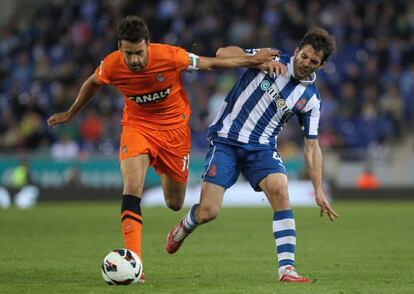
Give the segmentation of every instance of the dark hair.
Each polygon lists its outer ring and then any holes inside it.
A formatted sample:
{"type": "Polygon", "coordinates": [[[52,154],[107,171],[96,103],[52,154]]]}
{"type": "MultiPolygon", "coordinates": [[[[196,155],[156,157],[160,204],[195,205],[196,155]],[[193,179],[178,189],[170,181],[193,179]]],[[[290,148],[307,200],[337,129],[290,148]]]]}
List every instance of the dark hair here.
{"type": "Polygon", "coordinates": [[[325,63],[328,58],[335,52],[336,48],[336,43],[334,37],[329,34],[325,29],[319,28],[314,28],[307,32],[302,39],[299,44],[299,49],[302,49],[306,45],[311,45],[316,52],[322,51],[323,53],[322,63],[325,63]]]}
{"type": "Polygon", "coordinates": [[[119,24],[117,28],[117,35],[118,41],[124,40],[135,43],[140,42],[143,40],[148,41],[149,39],[149,31],[147,26],[144,20],[139,17],[134,15],[130,15],[123,19],[119,24]]]}

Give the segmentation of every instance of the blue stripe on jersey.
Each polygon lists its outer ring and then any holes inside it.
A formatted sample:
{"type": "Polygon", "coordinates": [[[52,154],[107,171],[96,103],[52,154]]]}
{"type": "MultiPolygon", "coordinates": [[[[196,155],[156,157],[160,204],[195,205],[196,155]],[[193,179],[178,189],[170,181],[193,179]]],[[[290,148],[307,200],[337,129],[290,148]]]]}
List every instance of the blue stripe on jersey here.
{"type": "MultiPolygon", "coordinates": [[[[308,139],[315,139],[319,136],[315,135],[309,135],[309,129],[310,123],[311,111],[307,111],[309,112],[305,113],[300,117],[299,122],[302,126],[304,128],[303,130],[304,136],[308,139]]],[[[298,117],[299,119],[299,116],[298,117]]]]}
{"type": "MultiPolygon", "coordinates": [[[[268,124],[273,117],[273,115],[277,112],[277,108],[275,104],[271,103],[264,113],[262,115],[258,121],[255,127],[251,133],[249,137],[249,142],[247,143],[253,143],[257,144],[259,141],[259,139],[268,124]]],[[[290,56],[287,54],[281,54],[279,58],[279,62],[285,65],[287,65],[288,64],[290,60],[290,56]]],[[[272,136],[269,141],[269,144],[275,146],[276,144],[276,140],[275,136],[272,136]]],[[[275,79],[270,79],[270,82],[273,83],[275,79]]],[[[289,94],[294,90],[294,86],[292,90],[291,88],[289,94]]],[[[280,128],[277,129],[280,131],[280,128]]],[[[285,87],[287,86],[286,84],[285,87]]]]}
{"type": "MultiPolygon", "coordinates": [[[[260,137],[264,131],[266,127],[277,111],[277,107],[273,101],[267,108],[258,121],[255,127],[249,137],[249,143],[257,143],[260,137]]],[[[299,81],[291,79],[281,90],[282,96],[285,100],[292,92],[295,88],[299,81]]],[[[275,132],[273,132],[272,136],[269,141],[270,145],[275,145],[275,140],[274,136],[275,132]]],[[[277,131],[278,133],[283,125],[283,121],[276,126],[277,131]]]]}
{"type": "Polygon", "coordinates": [[[309,127],[311,111],[309,111],[305,113],[298,113],[297,115],[300,126],[303,128],[303,133],[306,134],[309,132],[309,127]]]}
{"type": "Polygon", "coordinates": [[[271,138],[270,136],[269,143],[271,146],[276,146],[276,139],[275,135],[274,136],[273,133],[271,138]]]}
{"type": "Polygon", "coordinates": [[[250,135],[248,143],[253,143],[258,142],[260,138],[266,127],[273,117],[273,115],[277,112],[277,108],[274,102],[272,101],[260,118],[257,122],[257,123],[250,135]]]}
{"type": "MultiPolygon", "coordinates": [[[[236,118],[235,118],[231,127],[228,133],[228,139],[237,141],[239,135],[238,135],[243,125],[248,118],[251,112],[263,95],[265,91],[259,86],[253,92],[243,105],[243,106],[236,118]]],[[[271,79],[267,76],[266,75],[261,82],[264,80],[268,80],[271,79]]]]}
{"type": "Polygon", "coordinates": [[[322,103],[323,105],[321,98],[321,96],[317,88],[315,86],[315,92],[316,96],[319,101],[319,110],[322,111],[322,103]]]}
{"type": "Polygon", "coordinates": [[[314,86],[315,90],[315,93],[318,100],[321,101],[321,98],[320,93],[316,87],[317,86],[314,86]]]}
{"type": "Polygon", "coordinates": [[[295,88],[295,87],[301,82],[295,79],[291,78],[290,80],[280,92],[280,95],[286,100],[295,88]]]}
{"type": "Polygon", "coordinates": [[[309,112],[297,114],[298,120],[300,125],[303,129],[303,133],[306,139],[315,139],[319,136],[315,135],[309,135],[309,128],[310,124],[311,112],[313,110],[307,111],[309,112]]]}
{"type": "MultiPolygon", "coordinates": [[[[295,88],[300,82],[299,81],[294,79],[290,79],[290,80],[286,85],[281,91],[280,93],[282,97],[286,100],[295,88]]],[[[281,128],[283,127],[284,121],[282,121],[278,123],[278,124],[272,133],[272,134],[269,140],[269,144],[270,144],[273,146],[277,145],[276,144],[276,135],[280,133],[281,128]]]]}
{"type": "MultiPolygon", "coordinates": [[[[318,137],[315,135],[309,135],[309,131],[311,112],[312,110],[309,111],[305,113],[297,112],[296,113],[299,123],[303,129],[303,132],[306,138],[311,139],[315,139],[318,137]]],[[[305,98],[306,100],[306,104],[316,92],[317,98],[319,93],[318,92],[314,84],[311,85],[307,86],[307,87],[304,93],[301,98],[305,98]]],[[[296,112],[296,107],[295,110],[296,112]]]]}
{"type": "Polygon", "coordinates": [[[216,136],[218,131],[223,127],[223,121],[226,117],[232,110],[237,99],[240,95],[254,79],[260,72],[259,70],[248,69],[242,76],[234,86],[228,94],[224,100],[228,103],[223,113],[220,118],[215,125],[211,126],[208,131],[208,137],[216,136]]]}
{"type": "Polygon", "coordinates": [[[289,63],[291,57],[287,54],[281,54],[280,57],[279,62],[285,65],[287,65],[287,63],[289,63]]]}
{"type": "MultiPolygon", "coordinates": [[[[301,97],[298,101],[303,98],[305,98],[306,102],[307,103],[315,93],[315,87],[312,83],[312,85],[307,86],[304,92],[301,97]]],[[[296,109],[296,105],[295,104],[292,110],[297,111],[296,109]]]]}

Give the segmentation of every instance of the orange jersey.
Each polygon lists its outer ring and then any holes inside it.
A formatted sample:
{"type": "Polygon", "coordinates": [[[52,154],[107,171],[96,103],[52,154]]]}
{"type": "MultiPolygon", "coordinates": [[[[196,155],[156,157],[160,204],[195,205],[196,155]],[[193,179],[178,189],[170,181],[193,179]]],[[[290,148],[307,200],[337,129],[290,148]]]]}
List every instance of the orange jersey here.
{"type": "Polygon", "coordinates": [[[131,71],[125,63],[122,54],[119,50],[113,52],[105,57],[96,71],[96,76],[99,81],[104,84],[110,84],[114,86],[124,95],[125,105],[123,112],[122,125],[128,125],[134,127],[143,127],[153,129],[171,129],[180,127],[186,125],[189,119],[191,112],[188,97],[183,87],[181,73],[189,68],[190,62],[187,51],[181,48],[164,44],[159,44],[151,43],[148,47],[148,63],[141,71],[135,72],[131,71]]]}

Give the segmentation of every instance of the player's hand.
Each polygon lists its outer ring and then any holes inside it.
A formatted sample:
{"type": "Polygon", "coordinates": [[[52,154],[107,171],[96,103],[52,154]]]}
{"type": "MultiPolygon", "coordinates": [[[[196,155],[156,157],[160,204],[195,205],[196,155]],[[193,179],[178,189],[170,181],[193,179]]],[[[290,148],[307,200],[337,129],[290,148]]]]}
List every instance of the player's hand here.
{"type": "Polygon", "coordinates": [[[279,56],[281,51],[269,48],[262,48],[253,56],[257,61],[259,64],[262,63],[271,62],[274,58],[279,56]]]}
{"type": "Polygon", "coordinates": [[[285,65],[277,61],[272,61],[270,62],[264,63],[264,64],[260,66],[261,70],[268,74],[271,77],[282,75],[285,76],[287,71],[287,69],[285,65]]]}
{"type": "Polygon", "coordinates": [[[338,216],[336,212],[334,210],[330,205],[325,196],[324,192],[318,192],[320,193],[316,193],[315,199],[317,204],[320,208],[320,216],[322,217],[324,213],[326,213],[331,221],[334,221],[338,216]]]}
{"type": "Polygon", "coordinates": [[[70,113],[68,112],[62,112],[54,114],[53,114],[47,121],[48,126],[53,128],[54,126],[68,122],[71,118],[70,113]]]}

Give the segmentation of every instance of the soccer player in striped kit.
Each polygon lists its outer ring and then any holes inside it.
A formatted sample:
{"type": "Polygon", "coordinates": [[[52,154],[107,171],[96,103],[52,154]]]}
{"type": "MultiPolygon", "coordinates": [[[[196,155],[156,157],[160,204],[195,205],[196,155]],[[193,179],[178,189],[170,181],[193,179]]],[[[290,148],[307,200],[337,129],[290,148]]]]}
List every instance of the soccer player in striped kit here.
{"type": "MultiPolygon", "coordinates": [[[[286,67],[278,68],[271,76],[258,69],[249,69],[241,77],[227,96],[215,119],[209,127],[208,136],[210,140],[210,147],[206,157],[199,204],[194,205],[181,221],[168,234],[166,248],[168,253],[175,253],[179,248],[186,237],[199,225],[215,219],[220,211],[225,190],[233,185],[241,172],[250,183],[254,191],[264,191],[273,210],[273,230],[276,246],[279,280],[283,282],[308,283],[310,279],[300,276],[294,268],[296,238],[295,221],[289,201],[287,172],[277,150],[277,137],[283,126],[293,114],[297,116],[304,135],[305,144],[304,157],[315,192],[315,199],[320,208],[321,217],[325,212],[332,222],[338,215],[327,201],[322,184],[322,153],[317,139],[320,114],[321,97],[315,85],[316,76],[315,71],[322,67],[335,50],[335,39],[326,31],[317,27],[307,32],[292,56],[282,54],[277,60],[286,67]]],[[[239,47],[219,48],[217,52],[218,57],[241,56],[248,54],[255,54],[259,49],[248,49],[244,51],[239,47]]]]}

